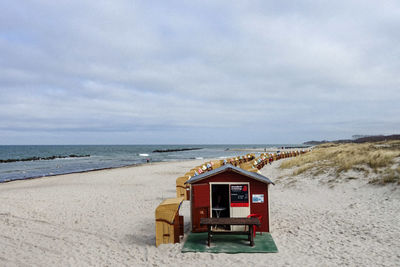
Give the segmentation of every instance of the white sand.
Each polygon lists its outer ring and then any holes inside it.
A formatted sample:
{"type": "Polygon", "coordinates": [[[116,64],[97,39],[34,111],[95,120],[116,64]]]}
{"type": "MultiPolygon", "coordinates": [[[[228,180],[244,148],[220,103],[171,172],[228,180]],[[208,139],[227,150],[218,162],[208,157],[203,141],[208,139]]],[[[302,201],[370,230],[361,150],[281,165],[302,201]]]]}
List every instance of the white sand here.
{"type": "MultiPolygon", "coordinates": [[[[270,187],[271,219],[271,232],[280,252],[275,254],[234,254],[180,253],[181,244],[155,246],[154,210],[164,198],[175,197],[175,179],[203,161],[182,162],[151,164],[143,166],[66,175],[0,184],[0,266],[234,266],[248,265],[253,266],[335,266],[340,265],[363,266],[398,266],[400,261],[400,190],[392,186],[372,186],[358,180],[338,184],[333,187],[308,178],[303,178],[293,185],[289,179],[278,178],[287,172],[277,168],[280,161],[264,168],[261,173],[276,181],[278,185],[270,187]]],[[[189,231],[190,224],[189,203],[185,202],[180,212],[185,216],[185,233],[189,231]]]]}

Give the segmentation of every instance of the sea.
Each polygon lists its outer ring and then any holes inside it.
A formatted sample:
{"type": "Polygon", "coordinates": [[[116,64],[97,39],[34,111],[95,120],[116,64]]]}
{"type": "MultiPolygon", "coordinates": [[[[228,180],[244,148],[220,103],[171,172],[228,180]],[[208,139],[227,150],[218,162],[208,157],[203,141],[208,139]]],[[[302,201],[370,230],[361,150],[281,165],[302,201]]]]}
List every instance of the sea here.
{"type": "Polygon", "coordinates": [[[246,144],[242,145],[0,145],[0,182],[7,182],[17,180],[29,179],[41,177],[103,169],[137,165],[152,162],[162,162],[177,161],[197,159],[210,159],[221,158],[219,159],[248,154],[255,148],[261,148],[304,147],[304,145],[294,144],[246,144]],[[196,150],[175,151],[159,153],[153,151],[158,150],[173,150],[190,149],[197,148],[196,150]]]}

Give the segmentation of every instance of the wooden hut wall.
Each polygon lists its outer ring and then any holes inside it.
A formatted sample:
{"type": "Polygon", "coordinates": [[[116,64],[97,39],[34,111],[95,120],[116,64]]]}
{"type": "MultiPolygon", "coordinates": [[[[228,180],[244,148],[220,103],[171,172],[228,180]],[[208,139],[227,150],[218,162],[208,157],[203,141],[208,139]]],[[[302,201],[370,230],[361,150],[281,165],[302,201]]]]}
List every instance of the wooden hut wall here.
{"type": "MultiPolygon", "coordinates": [[[[250,214],[256,213],[262,215],[262,224],[260,228],[261,232],[269,232],[269,207],[268,203],[269,199],[268,192],[268,184],[263,183],[243,175],[239,174],[235,172],[227,171],[208,178],[201,180],[196,183],[193,183],[193,185],[200,184],[208,184],[211,182],[236,183],[249,183],[250,187],[249,197],[250,209],[250,214]],[[264,203],[252,203],[252,194],[264,194],[264,203]]],[[[199,225],[199,221],[198,223],[194,204],[192,201],[192,225],[199,225]]],[[[202,195],[201,197],[202,199],[211,197],[202,195]]],[[[210,207],[208,206],[207,214],[210,214],[210,207]]],[[[200,196],[194,196],[191,198],[196,198],[200,196]]]]}

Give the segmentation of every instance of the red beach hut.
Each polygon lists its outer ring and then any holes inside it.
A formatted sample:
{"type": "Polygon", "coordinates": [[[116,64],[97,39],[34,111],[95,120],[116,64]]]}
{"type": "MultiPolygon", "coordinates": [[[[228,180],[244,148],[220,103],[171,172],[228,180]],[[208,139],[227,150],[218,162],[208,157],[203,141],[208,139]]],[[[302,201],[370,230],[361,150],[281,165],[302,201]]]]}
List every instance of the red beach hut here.
{"type": "MultiPolygon", "coordinates": [[[[268,189],[270,184],[273,184],[269,178],[254,172],[250,172],[234,166],[230,164],[226,164],[221,167],[190,178],[185,184],[190,184],[191,196],[191,210],[192,232],[207,232],[207,226],[200,226],[200,218],[217,217],[246,217],[253,213],[261,216],[261,226],[256,230],[260,232],[269,232],[269,202],[268,189]]],[[[241,230],[236,228],[243,226],[227,226],[226,230],[241,230]]]]}

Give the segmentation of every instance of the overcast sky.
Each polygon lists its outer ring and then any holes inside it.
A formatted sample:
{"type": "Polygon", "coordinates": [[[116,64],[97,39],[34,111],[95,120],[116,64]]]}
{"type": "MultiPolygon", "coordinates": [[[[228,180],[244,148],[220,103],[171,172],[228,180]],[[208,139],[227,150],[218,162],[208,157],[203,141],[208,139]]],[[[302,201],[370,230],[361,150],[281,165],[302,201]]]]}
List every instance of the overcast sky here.
{"type": "Polygon", "coordinates": [[[131,144],[298,143],[311,140],[350,138],[354,134],[400,134],[400,1],[390,1],[199,1],[112,1],[54,0],[20,1],[6,0],[0,2],[0,144],[131,144]]]}

